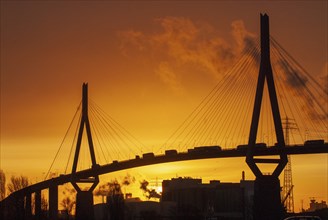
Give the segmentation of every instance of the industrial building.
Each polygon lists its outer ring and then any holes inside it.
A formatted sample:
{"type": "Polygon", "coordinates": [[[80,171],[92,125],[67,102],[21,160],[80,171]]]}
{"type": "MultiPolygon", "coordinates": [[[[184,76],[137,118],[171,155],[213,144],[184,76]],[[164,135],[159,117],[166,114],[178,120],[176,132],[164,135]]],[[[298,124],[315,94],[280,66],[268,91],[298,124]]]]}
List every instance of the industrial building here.
{"type": "Polygon", "coordinates": [[[241,180],[240,183],[224,183],[217,180],[210,181],[209,183],[202,183],[202,179],[183,178],[174,178],[170,180],[164,180],[162,184],[162,197],[161,202],[176,202],[176,212],[172,213],[178,217],[187,217],[190,219],[209,219],[213,220],[220,219],[251,219],[252,213],[254,189],[254,182],[252,181],[241,180]]]}

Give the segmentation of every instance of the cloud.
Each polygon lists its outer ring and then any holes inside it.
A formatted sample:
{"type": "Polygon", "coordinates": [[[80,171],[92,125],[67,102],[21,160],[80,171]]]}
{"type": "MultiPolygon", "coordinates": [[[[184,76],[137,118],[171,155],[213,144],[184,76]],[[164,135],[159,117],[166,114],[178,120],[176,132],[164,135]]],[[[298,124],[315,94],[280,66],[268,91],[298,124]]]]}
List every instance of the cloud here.
{"type": "Polygon", "coordinates": [[[177,78],[178,77],[176,73],[173,71],[168,63],[169,62],[161,62],[158,67],[155,71],[156,74],[158,75],[162,82],[169,86],[172,89],[177,92],[181,93],[183,89],[180,82],[177,78]]]}
{"type": "Polygon", "coordinates": [[[280,67],[285,75],[286,80],[287,84],[295,89],[301,89],[306,87],[308,80],[305,76],[300,75],[296,69],[294,69],[291,65],[290,66],[286,60],[280,59],[277,63],[280,67]]]}
{"type": "Polygon", "coordinates": [[[260,56],[259,58],[260,50],[256,40],[256,35],[248,31],[247,30],[242,20],[238,20],[233,22],[232,21],[231,27],[232,25],[232,35],[234,38],[237,45],[236,49],[235,49],[237,52],[237,56],[246,55],[250,56],[258,67],[260,63],[260,56]]]}
{"type": "Polygon", "coordinates": [[[239,49],[239,53],[240,53],[250,48],[256,48],[256,40],[255,42],[256,35],[248,31],[247,30],[242,20],[238,20],[231,23],[232,30],[232,35],[234,38],[237,45],[237,49],[239,49]]]}
{"type": "Polygon", "coordinates": [[[273,66],[277,66],[278,70],[276,74],[281,74],[284,88],[292,92],[292,97],[298,97],[302,102],[299,107],[313,120],[327,120],[328,116],[327,110],[323,107],[326,103],[328,87],[328,78],[323,76],[319,78],[319,82],[314,82],[310,77],[306,76],[305,72],[300,68],[291,60],[287,60],[282,56],[278,56],[277,58],[272,60],[273,66]],[[317,88],[320,85],[321,89],[317,88]]]}
{"type": "Polygon", "coordinates": [[[227,70],[229,70],[239,57],[251,48],[256,48],[255,35],[247,31],[242,20],[232,22],[232,33],[233,42],[229,44],[223,37],[221,37],[219,31],[209,24],[204,22],[196,22],[184,17],[164,17],[155,20],[160,28],[158,32],[144,33],[140,31],[131,30],[118,32],[121,40],[121,50],[123,54],[128,55],[129,50],[135,49],[141,53],[147,53],[151,58],[155,59],[158,64],[154,72],[162,82],[175,91],[180,92],[183,90],[183,79],[188,76],[187,66],[197,67],[195,69],[201,70],[198,74],[205,74],[215,79],[220,79],[227,70]]]}
{"type": "Polygon", "coordinates": [[[142,32],[133,30],[130,30],[126,31],[118,32],[120,37],[121,42],[120,46],[120,50],[124,55],[128,55],[130,47],[131,48],[135,48],[140,51],[142,51],[144,50],[146,46],[145,43],[146,43],[145,39],[146,37],[142,32]]]}

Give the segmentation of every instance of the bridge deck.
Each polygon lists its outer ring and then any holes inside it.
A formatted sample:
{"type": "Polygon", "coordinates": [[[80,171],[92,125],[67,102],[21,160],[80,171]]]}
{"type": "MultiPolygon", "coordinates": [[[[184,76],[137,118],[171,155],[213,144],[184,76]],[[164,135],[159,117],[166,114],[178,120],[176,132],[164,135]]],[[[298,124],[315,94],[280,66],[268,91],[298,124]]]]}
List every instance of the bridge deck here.
{"type": "MultiPolygon", "coordinates": [[[[49,188],[54,185],[61,185],[70,182],[75,177],[82,178],[86,178],[127,169],[144,166],[163,163],[183,161],[203,159],[219,158],[246,157],[247,148],[243,149],[237,149],[219,150],[215,152],[183,152],[172,155],[158,155],[146,158],[139,158],[122,161],[116,161],[112,163],[100,166],[99,164],[91,169],[89,169],[77,172],[74,174],[61,175],[58,177],[34,184],[13,193],[6,198],[1,203],[12,197],[25,195],[49,188]]],[[[328,153],[328,143],[323,144],[307,145],[300,145],[286,146],[285,148],[281,149],[277,147],[271,147],[260,149],[255,149],[255,156],[265,156],[276,155],[282,152],[289,155],[306,154],[315,154],[328,153]]]]}

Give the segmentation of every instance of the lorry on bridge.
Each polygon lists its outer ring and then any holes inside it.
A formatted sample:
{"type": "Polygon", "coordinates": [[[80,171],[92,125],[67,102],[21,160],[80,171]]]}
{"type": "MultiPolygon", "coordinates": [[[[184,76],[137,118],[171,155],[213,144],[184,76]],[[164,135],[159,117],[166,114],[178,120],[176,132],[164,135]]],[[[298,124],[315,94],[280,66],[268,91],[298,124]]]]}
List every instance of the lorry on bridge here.
{"type": "Polygon", "coordinates": [[[221,150],[223,149],[219,146],[198,146],[200,147],[195,147],[192,149],[188,149],[188,153],[190,154],[205,153],[215,153],[223,151],[221,150]]]}

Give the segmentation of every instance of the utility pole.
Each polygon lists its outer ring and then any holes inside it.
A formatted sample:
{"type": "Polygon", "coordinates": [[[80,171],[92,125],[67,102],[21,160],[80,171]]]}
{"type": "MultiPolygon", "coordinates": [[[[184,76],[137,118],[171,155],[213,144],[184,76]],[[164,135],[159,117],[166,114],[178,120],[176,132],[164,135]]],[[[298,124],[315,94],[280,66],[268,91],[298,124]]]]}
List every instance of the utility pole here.
{"type": "MultiPolygon", "coordinates": [[[[288,162],[284,170],[284,180],[282,193],[284,205],[286,209],[286,211],[290,213],[294,213],[294,206],[293,187],[294,187],[292,179],[292,175],[291,158],[289,154],[287,157],[288,158],[288,162]]],[[[295,120],[287,118],[289,117],[287,117],[283,120],[286,121],[282,124],[285,126],[285,139],[286,145],[290,144],[289,138],[290,130],[294,130],[297,129],[296,123],[294,122],[290,122],[295,120]]]]}

